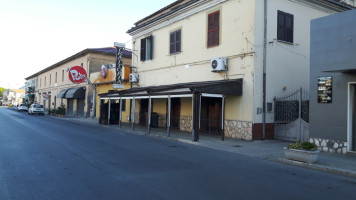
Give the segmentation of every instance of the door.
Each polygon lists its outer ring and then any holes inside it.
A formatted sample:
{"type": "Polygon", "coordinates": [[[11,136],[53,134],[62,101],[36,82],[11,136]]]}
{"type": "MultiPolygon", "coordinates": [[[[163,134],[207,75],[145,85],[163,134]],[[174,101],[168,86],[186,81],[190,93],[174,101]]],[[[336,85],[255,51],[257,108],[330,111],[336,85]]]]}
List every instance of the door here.
{"type": "Polygon", "coordinates": [[[221,122],[222,120],[222,98],[203,97],[201,99],[200,127],[200,131],[209,133],[214,134],[221,134],[222,126],[221,122]]]}
{"type": "Polygon", "coordinates": [[[171,123],[170,123],[172,128],[179,128],[180,124],[180,109],[181,105],[180,98],[172,98],[171,101],[171,123]]]}
{"type": "Polygon", "coordinates": [[[77,113],[78,117],[84,117],[84,105],[85,107],[84,99],[77,99],[78,104],[77,113]]]}
{"type": "Polygon", "coordinates": [[[72,116],[73,114],[73,101],[75,100],[71,99],[69,99],[67,100],[68,104],[68,111],[67,115],[72,116]]]}
{"type": "Polygon", "coordinates": [[[140,111],[139,120],[139,124],[142,125],[146,126],[147,124],[148,117],[147,119],[148,113],[148,106],[149,100],[147,99],[141,99],[140,102],[140,111]]]}
{"type": "Polygon", "coordinates": [[[350,119],[351,125],[351,135],[349,143],[351,143],[350,146],[350,150],[352,151],[356,151],[356,84],[352,84],[350,88],[351,89],[350,94],[351,100],[350,98],[351,108],[351,121],[350,119]]]}

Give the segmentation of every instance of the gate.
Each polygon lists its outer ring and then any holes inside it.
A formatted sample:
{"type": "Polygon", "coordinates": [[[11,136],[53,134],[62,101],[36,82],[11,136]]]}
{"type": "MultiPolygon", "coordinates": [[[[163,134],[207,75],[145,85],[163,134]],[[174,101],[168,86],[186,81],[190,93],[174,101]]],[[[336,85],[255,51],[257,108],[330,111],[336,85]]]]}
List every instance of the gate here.
{"type": "Polygon", "coordinates": [[[300,89],[288,95],[281,97],[275,97],[274,100],[275,112],[274,121],[274,127],[275,139],[290,141],[309,141],[309,93],[301,88],[300,89]]]}

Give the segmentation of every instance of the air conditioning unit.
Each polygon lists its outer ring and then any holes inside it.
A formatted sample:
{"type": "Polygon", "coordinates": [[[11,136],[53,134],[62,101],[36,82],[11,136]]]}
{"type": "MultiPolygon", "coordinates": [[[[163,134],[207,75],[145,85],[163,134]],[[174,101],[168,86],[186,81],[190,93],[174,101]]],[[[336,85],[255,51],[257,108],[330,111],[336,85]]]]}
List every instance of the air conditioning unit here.
{"type": "Polygon", "coordinates": [[[226,71],[227,69],[226,61],[227,61],[226,57],[217,57],[219,58],[215,58],[211,59],[211,71],[213,72],[226,71]]]}
{"type": "Polygon", "coordinates": [[[129,77],[129,82],[135,83],[139,81],[139,75],[136,73],[131,73],[129,77]]]}

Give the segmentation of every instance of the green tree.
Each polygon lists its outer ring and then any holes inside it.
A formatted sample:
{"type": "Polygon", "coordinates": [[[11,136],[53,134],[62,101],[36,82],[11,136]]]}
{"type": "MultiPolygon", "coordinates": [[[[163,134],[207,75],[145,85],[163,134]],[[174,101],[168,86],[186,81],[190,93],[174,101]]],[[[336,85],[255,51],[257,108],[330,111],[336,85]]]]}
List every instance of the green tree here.
{"type": "Polygon", "coordinates": [[[3,95],[3,91],[6,89],[1,87],[0,88],[0,97],[4,96],[3,95]]]}

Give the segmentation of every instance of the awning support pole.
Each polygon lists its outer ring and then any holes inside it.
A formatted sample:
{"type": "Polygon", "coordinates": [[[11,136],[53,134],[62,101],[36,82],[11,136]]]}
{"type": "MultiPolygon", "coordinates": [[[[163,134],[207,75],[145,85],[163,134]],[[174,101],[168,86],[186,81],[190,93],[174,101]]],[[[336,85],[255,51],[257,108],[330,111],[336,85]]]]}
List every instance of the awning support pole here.
{"type": "Polygon", "coordinates": [[[132,115],[132,130],[134,130],[135,126],[134,128],[135,124],[134,126],[135,122],[135,107],[136,101],[135,103],[135,98],[133,98],[132,101],[132,109],[131,113],[132,111],[131,117],[132,115]]]}
{"type": "Polygon", "coordinates": [[[152,105],[151,107],[152,101],[151,96],[149,96],[149,100],[148,111],[148,133],[150,133],[151,129],[151,113],[152,105]]]}
{"type": "Polygon", "coordinates": [[[221,123],[222,128],[221,132],[222,130],[222,136],[221,140],[224,141],[224,128],[225,114],[225,95],[223,95],[222,100],[222,123],[221,121],[222,125],[221,123]]]}
{"type": "Polygon", "coordinates": [[[171,98],[169,94],[168,97],[168,112],[167,127],[167,137],[170,137],[170,129],[171,115],[171,98]]]}
{"type": "Polygon", "coordinates": [[[108,105],[108,126],[110,126],[110,122],[111,112],[110,113],[111,107],[111,100],[109,97],[109,99],[108,102],[109,100],[108,105]]]}
{"type": "Polygon", "coordinates": [[[193,141],[197,142],[199,139],[199,128],[198,130],[199,106],[200,94],[194,93],[192,99],[192,119],[193,123],[192,133],[193,141]]]}
{"type": "Polygon", "coordinates": [[[120,98],[120,105],[119,118],[119,128],[121,128],[122,120],[122,98],[120,98]]]}

